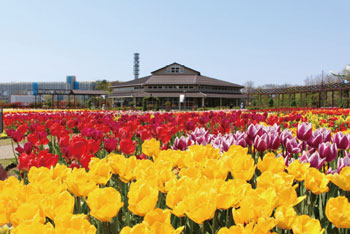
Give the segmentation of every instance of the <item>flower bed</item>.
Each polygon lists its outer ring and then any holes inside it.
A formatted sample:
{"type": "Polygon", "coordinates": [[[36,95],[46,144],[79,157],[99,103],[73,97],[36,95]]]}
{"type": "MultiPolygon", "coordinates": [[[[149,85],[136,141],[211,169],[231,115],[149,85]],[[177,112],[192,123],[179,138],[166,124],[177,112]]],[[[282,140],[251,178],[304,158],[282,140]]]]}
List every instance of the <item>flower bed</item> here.
{"type": "Polygon", "coordinates": [[[289,233],[346,233],[350,225],[349,203],[350,179],[350,159],[348,152],[350,145],[348,109],[283,109],[260,112],[223,111],[168,113],[94,111],[73,111],[11,112],[5,113],[6,134],[16,142],[19,180],[12,177],[0,183],[0,225],[12,224],[11,233],[28,233],[32,230],[42,233],[119,233],[289,233]]]}

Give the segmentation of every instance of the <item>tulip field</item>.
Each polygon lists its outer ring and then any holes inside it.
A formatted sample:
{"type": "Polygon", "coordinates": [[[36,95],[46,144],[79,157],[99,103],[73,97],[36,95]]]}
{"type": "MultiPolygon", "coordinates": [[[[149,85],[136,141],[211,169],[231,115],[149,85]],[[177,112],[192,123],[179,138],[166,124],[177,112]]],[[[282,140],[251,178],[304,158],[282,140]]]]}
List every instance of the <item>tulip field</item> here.
{"type": "Polygon", "coordinates": [[[0,182],[0,233],[57,233],[101,233],[105,234],[120,233],[124,234],[139,233],[216,233],[223,234],[236,233],[253,234],[281,233],[307,234],[330,233],[350,233],[350,109],[296,109],[253,110],[241,111],[236,110],[193,112],[139,112],[70,110],[34,111],[18,110],[4,111],[5,135],[12,139],[16,176],[11,176],[0,182]]]}

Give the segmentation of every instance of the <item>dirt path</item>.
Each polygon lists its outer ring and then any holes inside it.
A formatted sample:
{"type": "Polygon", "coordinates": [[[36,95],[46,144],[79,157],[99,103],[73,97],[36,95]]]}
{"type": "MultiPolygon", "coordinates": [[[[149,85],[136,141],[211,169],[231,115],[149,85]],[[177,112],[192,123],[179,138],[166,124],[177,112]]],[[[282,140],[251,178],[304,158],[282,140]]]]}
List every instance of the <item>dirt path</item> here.
{"type": "Polygon", "coordinates": [[[14,158],[12,147],[11,145],[0,145],[0,159],[3,159],[14,158]]]}

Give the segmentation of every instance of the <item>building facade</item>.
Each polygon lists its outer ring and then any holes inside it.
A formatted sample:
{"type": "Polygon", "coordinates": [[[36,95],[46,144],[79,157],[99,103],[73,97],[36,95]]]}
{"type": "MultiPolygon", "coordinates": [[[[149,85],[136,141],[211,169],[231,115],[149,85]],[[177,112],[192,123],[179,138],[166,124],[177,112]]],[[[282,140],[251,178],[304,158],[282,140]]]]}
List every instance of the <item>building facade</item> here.
{"type": "MultiPolygon", "coordinates": [[[[66,82],[20,82],[0,83],[0,100],[4,102],[11,102],[11,100],[16,100],[23,99],[23,95],[27,97],[26,99],[30,100],[34,98],[34,96],[38,94],[38,90],[94,90],[96,86],[96,81],[84,82],[78,82],[75,76],[66,76],[66,82]]],[[[63,96],[59,96],[58,99],[63,101],[63,96]]]]}
{"type": "Polygon", "coordinates": [[[170,102],[172,107],[174,108],[179,106],[180,96],[184,95],[184,101],[183,105],[188,108],[199,107],[235,106],[238,106],[245,101],[245,96],[240,92],[243,86],[225,81],[220,80],[201,75],[199,71],[194,70],[178,63],[174,63],[152,72],[150,76],[145,77],[125,82],[112,84],[112,94],[108,97],[112,99],[113,106],[121,106],[133,104],[135,106],[141,106],[143,98],[150,97],[155,97],[159,98],[160,106],[164,106],[166,102],[170,102]]]}

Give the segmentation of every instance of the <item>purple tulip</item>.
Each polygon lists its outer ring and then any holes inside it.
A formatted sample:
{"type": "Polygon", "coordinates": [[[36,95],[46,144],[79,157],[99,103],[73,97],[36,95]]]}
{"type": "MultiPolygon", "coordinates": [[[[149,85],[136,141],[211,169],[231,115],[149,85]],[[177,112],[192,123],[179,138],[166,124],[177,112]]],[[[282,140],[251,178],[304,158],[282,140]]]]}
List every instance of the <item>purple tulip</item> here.
{"type": "Polygon", "coordinates": [[[304,151],[302,155],[299,159],[302,163],[310,163],[310,166],[316,168],[316,169],[320,169],[324,164],[326,160],[326,158],[324,158],[322,159],[317,151],[315,152],[314,152],[311,156],[309,152],[304,151]]]}
{"type": "Polygon", "coordinates": [[[336,144],[331,144],[328,142],[324,143],[321,143],[319,146],[319,153],[321,158],[326,158],[326,161],[329,162],[330,162],[336,159],[338,151],[337,148],[336,144]]]}
{"type": "Polygon", "coordinates": [[[256,136],[255,140],[254,141],[254,147],[260,152],[264,152],[268,147],[268,138],[266,133],[261,136],[256,136]]]}
{"type": "Polygon", "coordinates": [[[239,145],[245,148],[247,145],[247,143],[245,139],[241,138],[242,139],[237,139],[234,144],[237,145],[239,145]]]}
{"type": "Polygon", "coordinates": [[[204,146],[210,143],[210,136],[208,130],[205,130],[205,128],[197,128],[189,134],[190,139],[196,144],[196,143],[204,146]]]}
{"type": "Polygon", "coordinates": [[[330,167],[329,167],[326,173],[327,174],[333,174],[337,173],[337,170],[334,170],[330,167]]]}
{"type": "Polygon", "coordinates": [[[333,143],[335,143],[339,149],[346,150],[349,146],[349,140],[348,135],[343,134],[345,133],[339,132],[337,133],[333,136],[333,143]]]}
{"type": "Polygon", "coordinates": [[[280,147],[281,143],[280,138],[278,133],[268,133],[268,144],[269,142],[268,148],[272,150],[276,150],[280,147]]]}
{"type": "Polygon", "coordinates": [[[304,123],[298,124],[297,131],[297,138],[300,140],[304,141],[308,141],[309,139],[312,135],[312,125],[311,123],[307,123],[303,122],[304,123]]]}
{"type": "Polygon", "coordinates": [[[256,136],[258,132],[258,130],[256,126],[259,126],[257,125],[250,124],[248,127],[246,132],[247,136],[247,143],[250,145],[252,145],[256,136]]]}
{"type": "Polygon", "coordinates": [[[322,134],[318,134],[317,129],[312,135],[307,142],[309,146],[313,147],[311,148],[316,148],[316,150],[323,141],[323,136],[322,134]]]}
{"type": "Polygon", "coordinates": [[[190,146],[192,142],[189,137],[187,137],[181,136],[180,138],[176,137],[172,148],[174,150],[182,150],[182,151],[187,149],[188,147],[189,146],[190,146]]]}
{"type": "Polygon", "coordinates": [[[349,167],[350,165],[350,157],[348,153],[346,151],[345,154],[344,158],[339,158],[338,160],[337,167],[337,171],[339,174],[341,170],[345,167],[349,167]]]}
{"type": "Polygon", "coordinates": [[[327,142],[331,141],[331,131],[326,129],[327,128],[320,128],[319,130],[321,133],[323,137],[323,142],[327,142]]]}
{"type": "Polygon", "coordinates": [[[286,144],[287,153],[288,152],[291,154],[298,154],[301,150],[301,144],[302,143],[298,144],[296,139],[294,138],[290,138],[292,139],[287,139],[286,144]]]}
{"type": "Polygon", "coordinates": [[[104,147],[107,152],[110,153],[115,150],[115,149],[117,145],[117,140],[114,138],[108,138],[104,139],[104,147]]]}
{"type": "Polygon", "coordinates": [[[287,141],[287,139],[291,139],[294,138],[292,133],[289,129],[285,129],[285,131],[284,129],[280,135],[281,141],[281,142],[284,147],[286,147],[287,141]]]}

